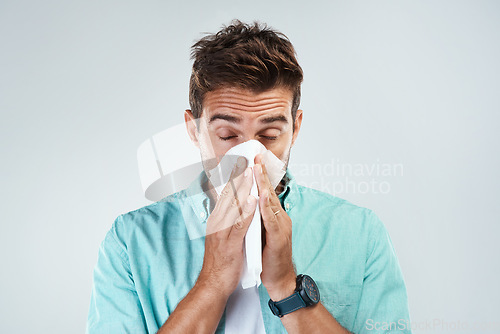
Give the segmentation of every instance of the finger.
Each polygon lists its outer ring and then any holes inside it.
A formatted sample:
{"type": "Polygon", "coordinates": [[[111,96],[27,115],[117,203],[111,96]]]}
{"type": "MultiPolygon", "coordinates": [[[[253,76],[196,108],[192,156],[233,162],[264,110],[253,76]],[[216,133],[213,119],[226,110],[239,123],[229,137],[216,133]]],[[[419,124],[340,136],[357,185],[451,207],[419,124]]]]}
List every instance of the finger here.
{"type": "Polygon", "coordinates": [[[281,205],[278,197],[274,188],[271,184],[264,164],[261,160],[261,163],[254,166],[254,169],[256,174],[256,178],[259,194],[263,192],[266,188],[269,192],[269,197],[271,204],[276,207],[280,207],[281,205]]]}
{"type": "MultiPolygon", "coordinates": [[[[242,175],[237,177],[242,180],[235,180],[233,186],[229,184],[224,187],[228,189],[226,194],[221,195],[221,198],[216,205],[217,208],[216,214],[217,223],[209,230],[213,233],[219,230],[224,230],[232,226],[237,219],[243,214],[244,208],[244,202],[250,193],[253,180],[252,170],[249,166],[242,175]]],[[[226,238],[228,236],[229,231],[226,231],[226,238]]]]}
{"type": "Polygon", "coordinates": [[[243,177],[244,171],[246,167],[247,163],[246,159],[243,157],[238,157],[237,161],[231,172],[229,179],[218,198],[216,205],[218,204],[220,206],[225,202],[233,198],[236,190],[241,182],[243,177]]]}
{"type": "Polygon", "coordinates": [[[225,218],[227,219],[228,223],[232,225],[238,217],[242,216],[245,202],[248,197],[250,193],[253,181],[252,169],[249,166],[245,171],[242,176],[242,180],[237,181],[233,185],[233,197],[229,200],[223,203],[221,207],[223,213],[225,211],[225,218]]]}
{"type": "MultiPolygon", "coordinates": [[[[214,209],[207,222],[207,226],[206,235],[227,229],[232,225],[232,222],[227,222],[225,218],[228,204],[227,203],[235,198],[235,191],[245,174],[241,172],[245,170],[248,161],[243,157],[239,157],[231,172],[229,181],[218,196],[214,209]]],[[[226,238],[229,232],[230,231],[226,231],[226,238]]]]}
{"type": "Polygon", "coordinates": [[[282,208],[273,208],[273,207],[270,201],[269,193],[268,189],[265,189],[260,197],[259,205],[260,211],[262,217],[262,221],[266,230],[272,233],[273,232],[279,230],[279,224],[277,215],[274,213],[282,208]]]}
{"type": "Polygon", "coordinates": [[[264,156],[260,153],[256,155],[254,159],[254,164],[261,164],[263,157],[264,156]]]}
{"type": "Polygon", "coordinates": [[[251,223],[253,219],[257,205],[257,199],[253,195],[249,195],[243,206],[243,211],[241,215],[237,218],[231,229],[230,233],[229,238],[243,238],[246,234],[251,223]]]}
{"type": "Polygon", "coordinates": [[[277,204],[275,203],[280,204],[279,201],[279,199],[276,193],[275,186],[274,188],[270,181],[269,174],[268,175],[266,164],[262,161],[261,166],[262,164],[262,173],[265,184],[267,185],[270,192],[270,199],[272,203],[277,204]]]}

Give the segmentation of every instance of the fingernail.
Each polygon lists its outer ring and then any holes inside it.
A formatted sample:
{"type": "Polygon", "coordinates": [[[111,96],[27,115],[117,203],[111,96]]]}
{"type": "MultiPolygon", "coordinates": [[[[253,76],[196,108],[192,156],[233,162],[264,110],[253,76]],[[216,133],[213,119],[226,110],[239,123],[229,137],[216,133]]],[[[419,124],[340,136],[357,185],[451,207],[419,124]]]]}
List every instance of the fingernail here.
{"type": "Polygon", "coordinates": [[[237,160],[237,166],[239,167],[243,167],[245,164],[245,158],[241,157],[240,156],[237,160]]]}
{"type": "Polygon", "coordinates": [[[258,169],[259,173],[262,173],[262,166],[260,163],[258,169]]]}
{"type": "Polygon", "coordinates": [[[246,204],[246,209],[250,210],[252,206],[252,197],[254,196],[250,195],[247,197],[246,204]]]}
{"type": "Polygon", "coordinates": [[[247,177],[250,175],[250,168],[251,170],[250,166],[248,169],[247,167],[244,173],[244,176],[247,177]]]}

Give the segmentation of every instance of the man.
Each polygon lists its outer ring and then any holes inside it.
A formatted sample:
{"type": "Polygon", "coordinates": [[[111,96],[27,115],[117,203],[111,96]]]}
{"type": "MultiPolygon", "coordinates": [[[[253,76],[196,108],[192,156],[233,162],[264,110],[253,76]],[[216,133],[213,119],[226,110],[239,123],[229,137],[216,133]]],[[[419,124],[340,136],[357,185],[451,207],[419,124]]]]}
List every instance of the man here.
{"type": "Polygon", "coordinates": [[[302,70],[296,59],[293,46],[283,34],[258,24],[247,25],[237,20],[216,34],[204,37],[193,46],[192,57],[194,61],[190,84],[190,109],[184,113],[189,136],[200,151],[205,171],[186,189],[149,206],[118,216],[100,247],[98,261],[94,271],[94,283],[87,326],[87,333],[224,333],[226,305],[241,278],[244,261],[244,238],[257,206],[261,214],[264,239],[262,255],[262,283],[258,288],[263,323],[267,333],[352,333],[409,332],[409,317],[406,290],[400,268],[389,236],[383,224],[373,212],[328,194],[298,185],[288,169],[277,189],[271,186],[261,155],[257,155],[252,169],[243,158],[234,168],[231,181],[218,197],[206,175],[230,148],[253,139],[259,141],[276,156],[286,163],[301,126],[303,113],[299,108],[302,70]],[[206,236],[194,239],[188,237],[192,226],[204,229],[206,236]],[[259,200],[250,195],[253,175],[257,183],[259,200]]]}

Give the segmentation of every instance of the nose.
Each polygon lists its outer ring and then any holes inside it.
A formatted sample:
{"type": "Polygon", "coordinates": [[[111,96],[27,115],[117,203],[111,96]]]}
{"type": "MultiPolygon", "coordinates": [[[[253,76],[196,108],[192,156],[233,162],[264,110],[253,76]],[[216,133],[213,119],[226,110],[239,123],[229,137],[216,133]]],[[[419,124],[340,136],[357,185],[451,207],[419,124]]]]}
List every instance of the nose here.
{"type": "Polygon", "coordinates": [[[257,135],[245,135],[241,137],[241,142],[240,140],[238,144],[240,144],[244,142],[246,142],[250,140],[255,140],[261,142],[263,144],[264,144],[261,140],[261,138],[257,135]]]}
{"type": "Polygon", "coordinates": [[[244,134],[239,138],[241,138],[238,144],[240,144],[244,142],[246,142],[253,139],[259,141],[259,139],[258,135],[250,134],[246,133],[248,134],[244,134]]]}

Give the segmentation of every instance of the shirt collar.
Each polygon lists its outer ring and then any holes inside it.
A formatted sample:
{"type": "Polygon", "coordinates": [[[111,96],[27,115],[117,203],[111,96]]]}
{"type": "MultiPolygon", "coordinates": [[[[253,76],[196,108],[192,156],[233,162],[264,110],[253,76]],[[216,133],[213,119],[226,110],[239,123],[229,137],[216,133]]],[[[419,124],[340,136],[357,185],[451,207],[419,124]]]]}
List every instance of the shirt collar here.
{"type": "Polygon", "coordinates": [[[205,171],[202,171],[193,181],[186,190],[186,195],[192,208],[201,221],[206,221],[210,210],[209,204],[209,198],[206,193],[206,189],[203,188],[203,185],[207,183],[208,179],[205,171]]]}
{"type": "Polygon", "coordinates": [[[284,190],[277,196],[280,200],[282,206],[287,212],[291,210],[297,200],[298,196],[298,192],[296,180],[292,173],[287,169],[282,181],[285,185],[284,190]]]}

